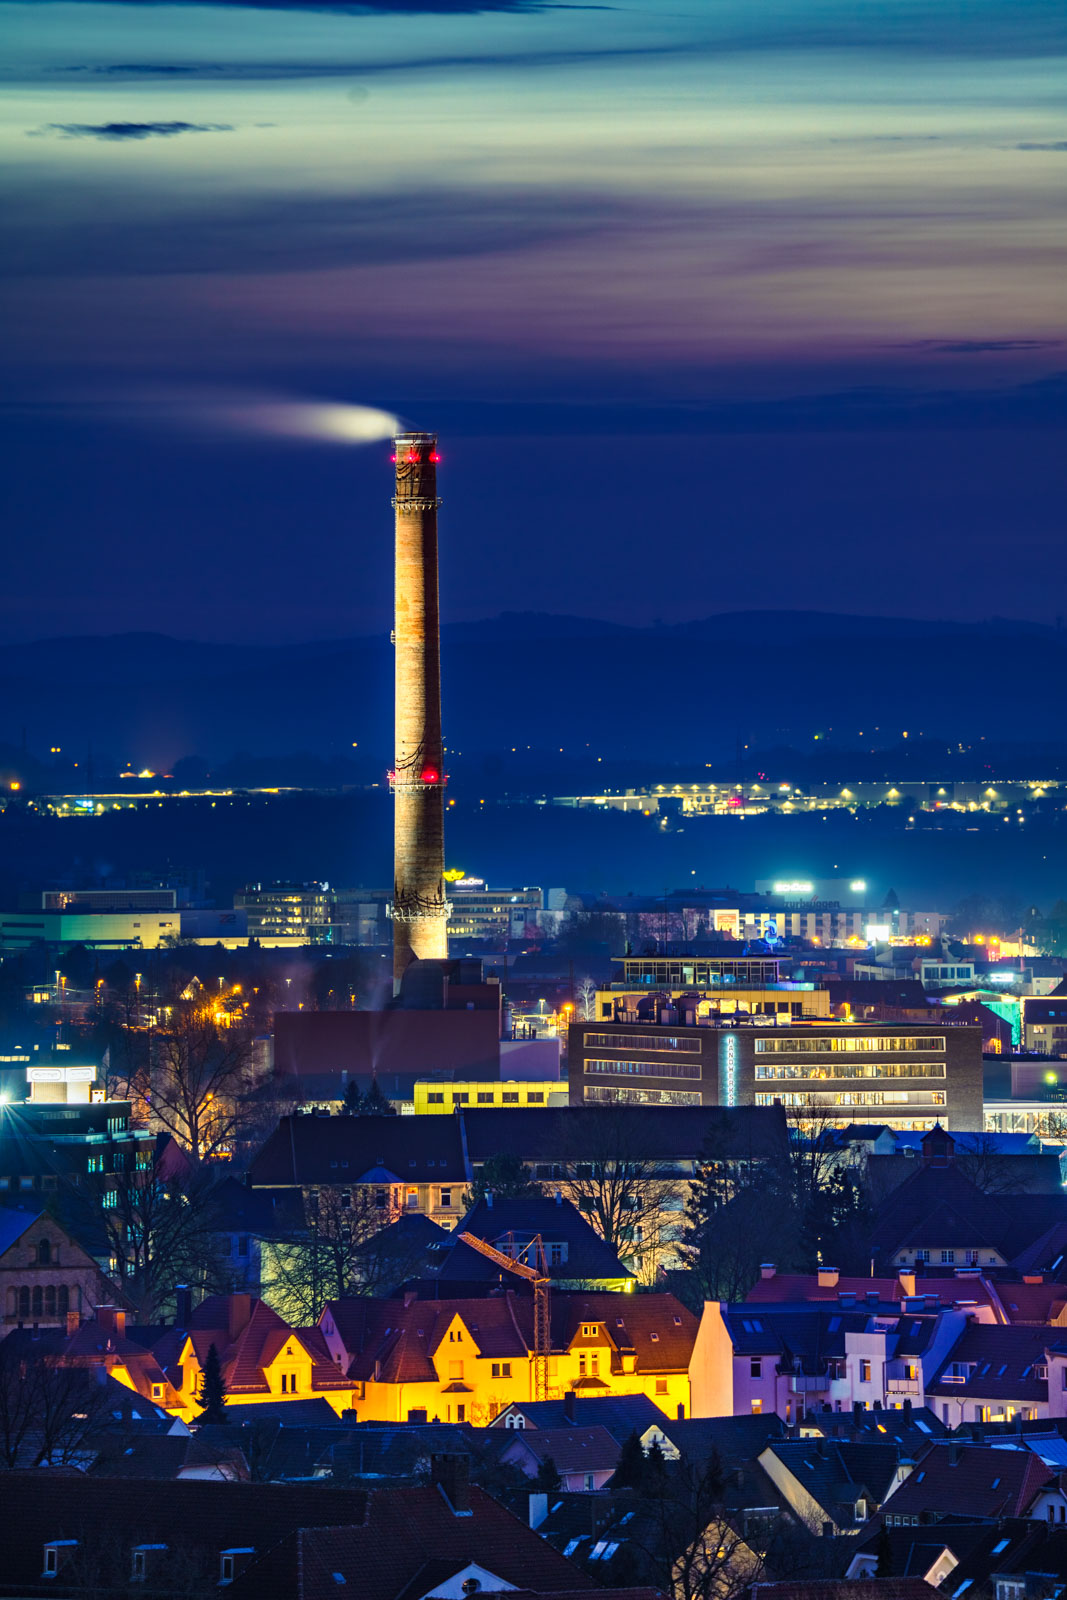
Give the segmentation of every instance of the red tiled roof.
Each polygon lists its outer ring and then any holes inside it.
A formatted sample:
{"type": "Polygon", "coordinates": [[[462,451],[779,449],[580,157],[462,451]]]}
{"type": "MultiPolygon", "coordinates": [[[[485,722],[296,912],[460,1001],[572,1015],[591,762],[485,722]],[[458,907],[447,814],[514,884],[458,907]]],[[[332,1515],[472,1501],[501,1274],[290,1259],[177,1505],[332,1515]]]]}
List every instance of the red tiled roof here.
{"type": "MultiPolygon", "coordinates": [[[[533,1347],[533,1302],[531,1296],[508,1295],[478,1299],[415,1301],[381,1301],[365,1297],[329,1302],[322,1320],[331,1319],[350,1357],[349,1376],[362,1380],[374,1379],[376,1364],[381,1382],[434,1381],[433,1357],[457,1314],[462,1320],[479,1356],[490,1358],[525,1358],[533,1347]]],[[[599,1323],[617,1350],[635,1354],[637,1372],[687,1371],[698,1326],[696,1317],[671,1294],[555,1294],[552,1298],[552,1341],[554,1350],[567,1351],[584,1323],[599,1323]]],[[[469,1347],[457,1344],[454,1353],[458,1360],[469,1347]]]]}
{"type": "Polygon", "coordinates": [[[542,1462],[550,1458],[560,1472],[613,1470],[618,1461],[621,1446],[601,1424],[587,1427],[573,1427],[512,1430],[512,1443],[503,1453],[506,1458],[517,1447],[524,1447],[536,1461],[542,1462]]]}
{"type": "Polygon", "coordinates": [[[960,1516],[972,1519],[1023,1515],[1040,1488],[1054,1476],[1039,1457],[1027,1450],[1000,1450],[987,1445],[961,1445],[939,1441],[918,1460],[914,1470],[882,1505],[883,1515],[932,1513],[937,1516],[960,1516]]]}
{"type": "Polygon", "coordinates": [[[547,1594],[585,1594],[596,1585],[516,1517],[478,1488],[470,1488],[470,1516],[455,1516],[437,1487],[432,1487],[375,1491],[369,1496],[366,1521],[358,1527],[306,1526],[292,1543],[295,1559],[280,1551],[253,1563],[233,1586],[234,1600],[243,1595],[269,1600],[280,1594],[295,1600],[395,1600],[423,1568],[427,1568],[427,1589],[440,1577],[440,1564],[455,1561],[457,1570],[472,1561],[507,1583],[547,1594]],[[280,1587],[276,1577],[300,1573],[291,1587],[280,1587]]]}
{"type": "MultiPolygon", "coordinates": [[[[878,1291],[882,1302],[900,1301],[905,1298],[899,1277],[840,1277],[833,1286],[819,1284],[817,1274],[776,1274],[773,1278],[761,1279],[752,1287],[745,1302],[773,1303],[806,1301],[836,1303],[840,1293],[854,1293],[861,1305],[870,1291],[878,1291]]],[[[957,1301],[974,1301],[991,1307],[994,1303],[987,1282],[981,1277],[967,1277],[916,1275],[915,1294],[937,1296],[942,1305],[950,1305],[957,1301]]],[[[1067,1296],[1067,1288],[1060,1291],[1067,1296]]]]}

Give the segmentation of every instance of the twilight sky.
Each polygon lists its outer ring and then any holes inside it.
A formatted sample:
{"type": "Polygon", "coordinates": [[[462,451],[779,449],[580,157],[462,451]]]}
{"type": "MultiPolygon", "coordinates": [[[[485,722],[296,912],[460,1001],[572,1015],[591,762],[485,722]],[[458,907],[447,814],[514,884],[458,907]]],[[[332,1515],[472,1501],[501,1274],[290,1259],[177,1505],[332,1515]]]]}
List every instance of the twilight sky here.
{"type": "Polygon", "coordinates": [[[529,608],[641,622],[747,609],[815,609],[923,616],[1051,618],[1065,611],[1063,433],[1067,410],[1067,15],[1060,0],[636,0],[602,4],[393,2],[392,6],[0,3],[0,146],[7,217],[3,252],[6,542],[0,640],[149,629],[190,637],[284,642],[387,628],[391,601],[388,450],[230,436],[194,420],[235,390],[378,405],[442,434],[442,592],[447,619],[529,608]]]}

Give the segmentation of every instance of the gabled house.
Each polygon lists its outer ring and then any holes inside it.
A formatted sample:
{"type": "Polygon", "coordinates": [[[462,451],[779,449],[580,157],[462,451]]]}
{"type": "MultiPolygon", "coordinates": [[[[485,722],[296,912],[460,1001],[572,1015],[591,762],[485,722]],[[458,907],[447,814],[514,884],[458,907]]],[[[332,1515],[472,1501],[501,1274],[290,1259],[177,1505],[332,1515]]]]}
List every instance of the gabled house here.
{"type": "MultiPolygon", "coordinates": [[[[510,1404],[535,1400],[534,1302],[532,1296],[508,1292],[498,1296],[461,1300],[421,1300],[410,1296],[386,1302],[360,1298],[329,1302],[319,1323],[331,1361],[348,1378],[359,1419],[490,1423],[510,1404]]],[[[547,1364],[549,1398],[561,1399],[569,1390],[584,1395],[647,1395],[666,1413],[690,1414],[689,1365],[698,1324],[690,1312],[672,1295],[559,1294],[552,1294],[550,1341],[547,1364]]]]}
{"type": "Polygon", "coordinates": [[[215,1346],[228,1396],[235,1404],[247,1405],[294,1397],[326,1399],[338,1413],[349,1406],[351,1386],[332,1359],[319,1328],[292,1328],[264,1302],[244,1293],[208,1297],[192,1312],[186,1329],[169,1329],[154,1346],[153,1353],[164,1368],[175,1399],[167,1406],[189,1420],[198,1416],[202,1408],[199,1399],[202,1377],[211,1346],[215,1346]]]}
{"type": "Polygon", "coordinates": [[[415,1488],[362,1490],[320,1484],[128,1480],[119,1487],[110,1479],[67,1474],[5,1473],[4,1579],[11,1591],[69,1597],[98,1594],[208,1592],[216,1588],[238,1597],[284,1596],[286,1600],[319,1600],[326,1594],[373,1600],[415,1600],[522,1589],[559,1596],[581,1594],[595,1587],[589,1578],[488,1495],[469,1485],[462,1464],[447,1456],[435,1460],[430,1484],[415,1488]]]}
{"type": "Polygon", "coordinates": [[[758,1458],[761,1467],[795,1513],[813,1534],[856,1534],[906,1477],[909,1469],[901,1460],[899,1450],[893,1445],[818,1439],[776,1441],[767,1445],[758,1458]]]}
{"type": "Polygon", "coordinates": [[[947,1596],[973,1596],[998,1600],[1027,1600],[1027,1596],[1057,1594],[1067,1585],[1067,1539],[1062,1529],[1050,1530],[1026,1518],[1000,1518],[994,1522],[952,1518],[923,1527],[881,1527],[875,1524],[860,1537],[859,1545],[846,1570],[849,1581],[875,1578],[881,1558],[894,1574],[914,1575],[947,1596]]]}
{"type": "Polygon", "coordinates": [[[877,1288],[862,1299],[842,1291],[835,1310],[818,1302],[783,1305],[705,1303],[693,1357],[693,1414],[707,1416],[774,1413],[793,1426],[801,1423],[813,1413],[849,1411],[911,1402],[914,1407],[924,1403],[925,1387],[969,1322],[963,1307],[932,1311],[907,1309],[914,1301],[883,1301],[877,1288]]]}
{"type": "Polygon", "coordinates": [[[968,1520],[1026,1516],[1039,1494],[1055,1474],[1031,1451],[1001,1450],[989,1444],[969,1444],[954,1440],[934,1443],[882,1506],[881,1516],[888,1528],[914,1526],[953,1517],[968,1520]]]}
{"type": "Polygon", "coordinates": [[[892,1190],[878,1210],[871,1236],[872,1255],[883,1270],[969,1267],[994,1268],[1014,1267],[1023,1272],[1039,1271],[1049,1266],[1067,1239],[1067,1196],[1062,1193],[987,1193],[960,1169],[956,1161],[955,1141],[944,1129],[935,1128],[922,1140],[923,1158],[914,1175],[892,1190]]]}
{"type": "Polygon", "coordinates": [[[97,1305],[113,1303],[117,1291],[93,1257],[51,1213],[31,1201],[25,1207],[14,1205],[0,1206],[0,1306],[2,1310],[0,1337],[16,1328],[63,1328],[93,1314],[97,1305]]]}
{"type": "Polygon", "coordinates": [[[534,1429],[597,1425],[605,1427],[620,1444],[634,1432],[640,1434],[666,1421],[666,1412],[645,1394],[617,1395],[580,1395],[572,1388],[559,1399],[540,1401],[515,1401],[502,1409],[492,1423],[493,1428],[518,1429],[534,1429]]]}
{"type": "Polygon", "coordinates": [[[967,1422],[1012,1422],[1017,1416],[1024,1421],[1067,1414],[1067,1378],[1067,1344],[1059,1355],[1056,1348],[1063,1338],[1050,1328],[1029,1325],[997,1326],[970,1324],[963,1330],[927,1387],[929,1402],[948,1428],[967,1422]]]}
{"type": "MultiPolygon", "coordinates": [[[[535,1240],[540,1238],[544,1265],[554,1287],[561,1289],[625,1292],[634,1288],[634,1276],[575,1206],[557,1190],[555,1197],[536,1195],[516,1197],[487,1196],[470,1210],[457,1225],[456,1234],[470,1234],[519,1261],[535,1267],[540,1265],[535,1240]]],[[[431,1249],[432,1276],[439,1281],[485,1276],[490,1263],[451,1236],[431,1249]]]]}
{"type": "Polygon", "coordinates": [[[550,1464],[556,1469],[563,1489],[572,1492],[592,1492],[603,1488],[612,1476],[619,1458],[620,1445],[605,1428],[594,1425],[589,1427],[570,1427],[524,1430],[505,1430],[510,1435],[499,1456],[501,1463],[515,1466],[532,1478],[550,1464]]]}

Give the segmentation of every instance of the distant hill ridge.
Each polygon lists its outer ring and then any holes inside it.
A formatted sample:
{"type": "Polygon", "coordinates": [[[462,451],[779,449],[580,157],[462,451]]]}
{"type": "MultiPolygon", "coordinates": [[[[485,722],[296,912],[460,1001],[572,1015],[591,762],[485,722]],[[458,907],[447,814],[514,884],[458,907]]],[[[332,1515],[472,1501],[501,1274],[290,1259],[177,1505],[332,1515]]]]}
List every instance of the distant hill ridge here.
{"type": "MultiPolygon", "coordinates": [[[[450,747],[462,751],[527,745],[584,754],[705,762],[744,741],[803,746],[818,730],[908,730],[959,739],[1059,737],[1067,632],[1048,625],[1005,619],[964,622],[827,613],[752,610],[638,627],[576,616],[514,611],[483,620],[445,624],[442,640],[445,725],[450,747]]],[[[387,627],[374,635],[290,644],[201,642],[148,632],[50,639],[0,647],[0,743],[18,744],[25,728],[28,747],[39,754],[56,745],[85,752],[86,742],[157,770],[186,753],[221,759],[239,749],[265,754],[301,749],[332,756],[358,749],[386,765],[391,742],[393,660],[387,627]]]]}

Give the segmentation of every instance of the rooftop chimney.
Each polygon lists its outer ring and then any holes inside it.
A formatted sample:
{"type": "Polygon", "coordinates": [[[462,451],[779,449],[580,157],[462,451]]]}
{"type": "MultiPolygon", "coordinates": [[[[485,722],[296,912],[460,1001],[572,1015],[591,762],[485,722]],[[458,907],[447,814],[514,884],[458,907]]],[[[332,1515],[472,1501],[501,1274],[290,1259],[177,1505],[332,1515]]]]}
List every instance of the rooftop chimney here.
{"type": "Polygon", "coordinates": [[[110,1305],[98,1305],[96,1309],[96,1319],[98,1327],[109,1339],[123,1339],[125,1335],[126,1310],[110,1305]]]}
{"type": "Polygon", "coordinates": [[[839,1279],[839,1269],[835,1267],[826,1267],[818,1269],[818,1286],[821,1288],[830,1288],[837,1286],[839,1279]]]}
{"type": "Polygon", "coordinates": [[[391,784],[395,796],[393,916],[394,988],[398,993],[403,973],[414,959],[447,959],[446,925],[449,911],[444,882],[444,756],[441,717],[436,466],[438,458],[436,435],[412,432],[395,438],[395,600],[393,641],[395,649],[395,753],[391,784]]]}
{"type": "Polygon", "coordinates": [[[760,1268],[761,1278],[765,1280],[774,1278],[776,1274],[776,1263],[763,1263],[760,1268]]]}
{"type": "Polygon", "coordinates": [[[901,1271],[899,1275],[899,1280],[902,1298],[907,1298],[914,1297],[916,1293],[916,1276],[914,1272],[905,1272],[901,1271]]]}
{"type": "Polygon", "coordinates": [[[431,1482],[438,1487],[455,1516],[471,1516],[469,1473],[469,1458],[465,1455],[454,1453],[436,1453],[431,1456],[431,1482]]]}
{"type": "Polygon", "coordinates": [[[227,1296],[227,1329],[230,1340],[235,1340],[243,1331],[251,1319],[253,1298],[249,1293],[236,1293],[227,1296]]]}
{"type": "Polygon", "coordinates": [[[574,1389],[569,1389],[564,1393],[563,1400],[564,1416],[569,1423],[575,1422],[576,1408],[576,1395],[574,1389]]]}
{"type": "Polygon", "coordinates": [[[192,1292],[190,1286],[180,1284],[175,1286],[176,1316],[176,1325],[183,1329],[187,1329],[192,1313],[192,1292]]]}

